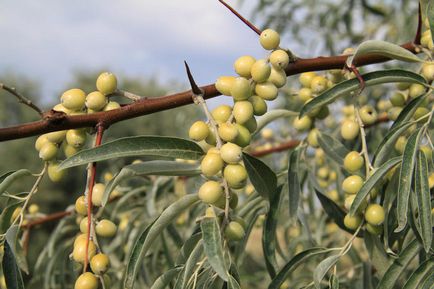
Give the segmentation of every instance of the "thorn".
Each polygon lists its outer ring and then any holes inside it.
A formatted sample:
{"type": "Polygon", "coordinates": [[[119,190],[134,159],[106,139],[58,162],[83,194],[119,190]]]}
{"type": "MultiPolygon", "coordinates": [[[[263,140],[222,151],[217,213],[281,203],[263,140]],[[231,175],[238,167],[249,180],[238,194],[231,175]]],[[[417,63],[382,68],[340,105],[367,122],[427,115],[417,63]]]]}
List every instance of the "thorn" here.
{"type": "Polygon", "coordinates": [[[217,0],[221,3],[227,8],[236,16],[245,24],[252,30],[259,35],[260,35],[262,31],[256,27],[249,21],[238,13],[237,11],[224,1],[222,0],[217,0]]]}
{"type": "Polygon", "coordinates": [[[184,61],[184,62],[186,69],[187,74],[193,94],[198,95],[203,95],[203,91],[198,87],[192,75],[189,67],[186,61],[184,61]]]}

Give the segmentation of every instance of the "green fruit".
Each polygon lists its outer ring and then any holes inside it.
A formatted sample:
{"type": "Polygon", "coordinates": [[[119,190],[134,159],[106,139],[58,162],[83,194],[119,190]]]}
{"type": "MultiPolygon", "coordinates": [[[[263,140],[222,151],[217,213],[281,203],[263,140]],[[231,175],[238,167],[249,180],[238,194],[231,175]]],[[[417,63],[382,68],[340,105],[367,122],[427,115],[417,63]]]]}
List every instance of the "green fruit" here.
{"type": "Polygon", "coordinates": [[[206,143],[212,145],[216,145],[216,133],[214,128],[213,127],[209,127],[210,132],[209,133],[206,139],[205,140],[206,143]]]}
{"type": "Polygon", "coordinates": [[[265,29],[267,30],[263,30],[260,35],[259,40],[262,47],[267,50],[272,50],[278,48],[278,47],[280,43],[280,34],[275,31],[271,29],[265,29]]]}
{"type": "Polygon", "coordinates": [[[364,182],[362,178],[360,176],[356,175],[352,175],[346,178],[345,178],[342,184],[342,189],[345,193],[350,194],[357,194],[364,182]]]}
{"type": "Polygon", "coordinates": [[[301,118],[297,117],[294,119],[293,124],[294,128],[298,131],[306,131],[310,129],[312,125],[312,119],[308,116],[306,115],[302,117],[301,118]]]}
{"type": "Polygon", "coordinates": [[[307,142],[308,140],[309,145],[315,148],[319,146],[318,140],[319,130],[316,128],[312,128],[314,129],[311,129],[307,137],[307,142]]]}
{"type": "Polygon", "coordinates": [[[92,204],[96,206],[101,206],[102,204],[102,200],[106,186],[102,183],[95,183],[92,190],[92,204]]]}
{"type": "Polygon", "coordinates": [[[201,141],[205,139],[209,134],[209,128],[207,124],[203,121],[195,121],[197,122],[193,123],[189,130],[189,137],[194,140],[197,141],[201,141]]]}
{"type": "Polygon", "coordinates": [[[228,121],[232,113],[232,107],[231,107],[228,105],[221,105],[212,110],[211,114],[214,120],[218,123],[223,123],[228,121]]]}
{"type": "Polygon", "coordinates": [[[95,92],[92,92],[87,95],[85,104],[87,108],[95,111],[99,111],[103,109],[106,106],[107,102],[107,98],[105,95],[98,91],[93,91],[95,92]]]}
{"type": "Polygon", "coordinates": [[[83,215],[87,215],[87,210],[86,201],[84,196],[81,196],[76,200],[75,205],[75,210],[78,214],[83,215]]]}
{"type": "Polygon", "coordinates": [[[71,89],[64,92],[61,97],[61,101],[63,106],[67,109],[78,111],[83,109],[85,105],[86,95],[84,91],[80,89],[71,89]]]}
{"type": "Polygon", "coordinates": [[[250,132],[247,128],[242,125],[238,124],[235,124],[236,127],[238,131],[238,135],[235,139],[234,143],[242,147],[245,147],[249,145],[251,140],[251,136],[250,132]]]}
{"type": "Polygon", "coordinates": [[[364,158],[356,151],[351,151],[345,156],[344,161],[344,168],[348,171],[352,173],[353,173],[361,169],[364,163],[364,158]]]}
{"type": "Polygon", "coordinates": [[[235,189],[239,189],[245,186],[247,179],[247,172],[243,165],[237,164],[228,164],[225,168],[223,173],[224,177],[227,182],[229,187],[235,189]]]}
{"type": "Polygon", "coordinates": [[[110,261],[107,255],[102,253],[99,253],[92,257],[90,264],[91,269],[95,274],[100,275],[104,274],[108,269],[110,264],[110,261]]]}
{"type": "Polygon", "coordinates": [[[253,65],[256,61],[256,59],[254,57],[250,56],[241,56],[235,61],[234,66],[235,72],[239,75],[246,78],[251,78],[251,70],[253,65]]]}
{"type": "Polygon", "coordinates": [[[212,153],[208,152],[201,162],[201,168],[202,174],[206,176],[207,177],[211,177],[215,175],[219,172],[220,172],[223,167],[224,163],[219,153],[212,153]]]}
{"type": "Polygon", "coordinates": [[[397,88],[400,90],[406,90],[410,87],[411,83],[405,82],[399,82],[401,83],[397,83],[397,88]]]}
{"type": "Polygon", "coordinates": [[[117,79],[115,75],[109,72],[102,72],[98,77],[96,81],[96,87],[102,94],[107,95],[114,93],[117,89],[117,79]]]}
{"type": "Polygon", "coordinates": [[[388,117],[390,120],[394,121],[396,120],[403,109],[402,107],[393,107],[389,109],[387,113],[388,117]]]}
{"type": "Polygon", "coordinates": [[[318,75],[314,72],[303,72],[305,73],[301,73],[299,77],[299,81],[302,85],[303,87],[310,88],[311,86],[311,82],[313,78],[317,76],[318,75]]]}
{"type": "Polygon", "coordinates": [[[365,219],[369,224],[377,226],[382,224],[384,222],[385,216],[385,212],[383,207],[377,204],[369,204],[365,211],[365,219]]]}
{"type": "Polygon", "coordinates": [[[59,170],[59,162],[50,162],[47,169],[49,179],[53,182],[58,182],[60,181],[64,178],[66,174],[66,170],[59,170]]]}
{"type": "Polygon", "coordinates": [[[103,111],[108,111],[117,109],[121,108],[120,104],[114,101],[109,101],[103,109],[103,111]]]}
{"type": "Polygon", "coordinates": [[[316,76],[311,79],[310,87],[313,93],[315,94],[319,94],[327,89],[327,80],[325,77],[321,76],[316,76]]]}
{"type": "Polygon", "coordinates": [[[377,113],[373,107],[369,105],[365,105],[359,110],[359,114],[362,121],[365,125],[370,125],[374,124],[377,120],[378,116],[377,117],[377,113]]]}
{"type": "Polygon", "coordinates": [[[234,104],[233,111],[233,115],[237,123],[242,124],[243,124],[253,117],[253,108],[252,104],[248,101],[238,101],[234,104]]]}
{"type": "Polygon", "coordinates": [[[62,147],[63,149],[63,151],[66,157],[68,158],[75,154],[79,151],[79,149],[72,146],[68,144],[64,143],[62,147]]]}
{"type": "Polygon", "coordinates": [[[328,117],[330,112],[327,106],[322,106],[319,111],[316,115],[315,117],[322,120],[323,119],[327,118],[328,117]]]}
{"type": "MultiPolygon", "coordinates": [[[[353,203],[356,196],[356,194],[351,194],[353,195],[348,195],[345,199],[344,203],[344,207],[349,211],[353,203]]],[[[362,212],[367,206],[367,202],[365,198],[360,205],[357,211],[358,212],[362,212]]]]}
{"type": "Polygon", "coordinates": [[[83,146],[85,144],[87,136],[86,133],[87,132],[83,129],[71,129],[66,132],[66,140],[68,144],[74,147],[79,148],[83,146]]]}
{"type": "Polygon", "coordinates": [[[358,123],[352,120],[346,119],[348,120],[344,120],[341,125],[341,135],[343,139],[348,140],[352,140],[356,138],[359,134],[360,127],[359,127],[358,123]]]}
{"type": "Polygon", "coordinates": [[[99,285],[98,284],[98,280],[96,276],[95,278],[95,275],[89,272],[84,272],[86,273],[81,274],[76,281],[74,287],[74,289],[97,289],[99,285]]]}
{"type": "Polygon", "coordinates": [[[233,76],[220,76],[216,81],[215,86],[218,91],[222,94],[227,96],[231,96],[232,95],[231,93],[232,87],[234,83],[236,78],[233,76]]]}
{"type": "Polygon", "coordinates": [[[299,100],[303,103],[305,103],[311,99],[313,98],[312,92],[313,91],[309,88],[304,87],[299,90],[298,95],[299,100]]]}
{"type": "Polygon", "coordinates": [[[234,81],[231,88],[231,94],[236,101],[242,100],[246,100],[251,96],[252,92],[252,91],[249,80],[245,78],[241,77],[237,77],[234,81]]]}
{"type": "Polygon", "coordinates": [[[288,66],[289,62],[289,56],[287,52],[281,49],[279,49],[274,51],[273,51],[270,55],[269,59],[272,66],[276,68],[276,69],[283,70],[288,66]]]}
{"type": "Polygon", "coordinates": [[[109,238],[114,237],[117,231],[117,227],[112,221],[105,219],[103,219],[96,224],[95,229],[96,234],[101,237],[109,238]]]}
{"type": "Polygon", "coordinates": [[[367,231],[372,234],[374,235],[378,235],[382,234],[383,230],[383,226],[381,225],[377,225],[379,226],[372,225],[368,223],[367,222],[366,227],[367,231]]]}
{"type": "Polygon", "coordinates": [[[268,81],[267,82],[255,84],[255,93],[260,97],[265,100],[271,101],[272,100],[276,99],[278,94],[278,90],[276,86],[272,83],[268,81]]]}
{"type": "Polygon", "coordinates": [[[220,152],[221,157],[223,161],[229,164],[235,164],[241,161],[242,157],[242,152],[241,147],[233,143],[228,142],[221,147],[220,152]]]}
{"type": "Polygon", "coordinates": [[[42,160],[47,161],[53,160],[56,156],[58,151],[58,147],[53,143],[48,141],[43,145],[42,146],[39,152],[39,156],[42,160]]]}
{"type": "Polygon", "coordinates": [[[223,188],[220,183],[219,183],[215,181],[207,181],[201,186],[198,192],[199,199],[205,203],[209,204],[213,204],[217,202],[221,197],[223,194],[223,188]]]}
{"type": "Polygon", "coordinates": [[[253,116],[242,125],[244,126],[248,129],[250,133],[254,133],[256,131],[257,127],[257,122],[255,117],[253,116]]]}
{"type": "Polygon", "coordinates": [[[252,105],[254,115],[259,116],[264,115],[267,111],[267,105],[265,101],[260,97],[256,95],[252,95],[248,100],[252,105]]]}
{"type": "Polygon", "coordinates": [[[407,138],[404,136],[398,136],[400,137],[396,140],[394,148],[399,154],[403,154],[407,141],[407,138]]]}
{"type": "Polygon", "coordinates": [[[218,128],[218,133],[220,138],[225,141],[227,142],[231,142],[235,140],[239,133],[237,128],[234,124],[230,123],[221,123],[218,128]]]}
{"type": "Polygon", "coordinates": [[[50,142],[59,144],[60,143],[65,139],[67,131],[65,130],[61,131],[52,132],[45,134],[46,137],[50,142]]]}
{"type": "Polygon", "coordinates": [[[414,113],[413,118],[415,120],[417,120],[422,117],[428,114],[429,112],[430,114],[430,110],[425,107],[418,107],[414,113]]]}
{"type": "Polygon", "coordinates": [[[426,89],[423,85],[419,84],[411,84],[409,88],[409,97],[411,98],[415,98],[425,93],[426,89]]]}
{"type": "Polygon", "coordinates": [[[245,234],[245,231],[242,225],[239,223],[235,221],[232,221],[226,226],[225,231],[225,237],[229,240],[235,241],[239,241],[243,239],[245,234]]]}
{"type": "Polygon", "coordinates": [[[362,222],[362,218],[359,215],[351,216],[348,214],[344,217],[344,224],[348,229],[355,230],[359,227],[362,222]]]}
{"type": "Polygon", "coordinates": [[[284,70],[278,69],[277,69],[274,67],[272,67],[271,70],[270,77],[269,75],[268,81],[272,83],[278,88],[280,88],[284,86],[287,82],[287,77],[284,70]]]}
{"type": "Polygon", "coordinates": [[[267,61],[263,59],[259,59],[261,60],[258,60],[252,65],[251,72],[252,79],[256,82],[259,83],[265,82],[269,77],[271,72],[271,68],[267,61]]]}
{"type": "Polygon", "coordinates": [[[35,144],[35,148],[38,152],[42,147],[42,146],[48,142],[49,142],[48,138],[47,138],[46,134],[40,136],[36,139],[35,144]]]}
{"type": "Polygon", "coordinates": [[[405,106],[406,102],[406,98],[404,94],[400,92],[395,92],[390,98],[390,102],[391,102],[393,106],[397,107],[401,107],[405,106]]]}

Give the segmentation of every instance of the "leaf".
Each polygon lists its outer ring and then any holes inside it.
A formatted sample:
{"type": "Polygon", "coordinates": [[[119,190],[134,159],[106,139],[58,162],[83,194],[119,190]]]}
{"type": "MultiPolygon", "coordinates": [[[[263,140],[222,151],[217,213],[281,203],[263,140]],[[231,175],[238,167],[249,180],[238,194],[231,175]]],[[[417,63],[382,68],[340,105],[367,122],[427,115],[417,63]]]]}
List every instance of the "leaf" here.
{"type": "Polygon", "coordinates": [[[431,92],[427,92],[429,93],[423,94],[413,99],[406,105],[398,116],[398,117],[394,122],[391,127],[391,129],[392,129],[398,126],[402,123],[409,121],[412,117],[417,109],[431,92]]]}
{"type": "Polygon", "coordinates": [[[204,153],[201,147],[196,143],[182,138],[155,136],[137,136],[131,137],[121,138],[101,145],[97,147],[83,150],[62,162],[58,168],[63,169],[83,165],[88,163],[123,157],[140,156],[155,156],[176,158],[189,159],[199,159],[204,153]]]}
{"type": "Polygon", "coordinates": [[[340,141],[333,137],[325,133],[321,132],[318,138],[318,142],[321,148],[323,149],[327,156],[334,160],[335,162],[341,166],[343,166],[343,161],[345,157],[349,152],[349,151],[340,141]]]}
{"type": "Polygon", "coordinates": [[[420,129],[412,134],[409,138],[405,147],[402,159],[402,163],[400,173],[400,177],[398,190],[397,203],[397,208],[398,226],[395,230],[396,233],[403,230],[407,223],[407,217],[409,198],[411,187],[411,183],[413,175],[415,165],[416,161],[416,154],[418,146],[423,129],[420,129]]]}
{"type": "Polygon", "coordinates": [[[288,185],[286,186],[288,189],[289,213],[290,220],[294,220],[297,216],[298,206],[299,208],[301,189],[298,174],[299,168],[298,163],[300,156],[300,151],[301,150],[297,149],[290,152],[289,157],[288,180],[288,185]]]}
{"type": "Polygon", "coordinates": [[[11,289],[25,289],[21,273],[18,267],[13,253],[9,244],[7,240],[4,243],[4,253],[2,263],[3,272],[5,279],[6,284],[6,288],[11,289]]]}
{"type": "Polygon", "coordinates": [[[415,191],[417,199],[417,204],[419,216],[419,222],[421,230],[421,237],[423,242],[424,248],[426,253],[428,253],[431,247],[432,241],[432,234],[431,201],[430,190],[428,180],[428,166],[426,158],[424,153],[419,150],[418,155],[416,170],[416,175],[415,179],[416,183],[415,187],[415,191]]]}
{"type": "MultiPolygon", "coordinates": [[[[186,260],[182,274],[178,279],[177,282],[177,286],[174,287],[176,288],[187,288],[187,282],[193,273],[194,269],[202,255],[203,251],[202,241],[200,240],[191,252],[191,253],[187,260],[186,260]]],[[[199,234],[197,235],[201,236],[203,235],[199,234]]]]}
{"type": "Polygon", "coordinates": [[[30,171],[26,169],[21,169],[13,172],[9,172],[5,174],[0,177],[1,182],[0,185],[0,196],[4,193],[13,182],[22,177],[28,176],[32,175],[30,171]]]}
{"type": "Polygon", "coordinates": [[[247,171],[250,180],[256,191],[263,197],[267,199],[272,198],[273,194],[276,190],[277,184],[277,178],[275,174],[265,163],[258,159],[248,154],[243,153],[243,161],[247,171]]]}
{"type": "Polygon", "coordinates": [[[299,265],[303,263],[308,259],[317,255],[327,253],[329,250],[325,248],[310,248],[296,255],[287,263],[285,265],[278,273],[269,285],[268,289],[279,289],[280,287],[289,276],[299,265]]]}
{"type": "Polygon", "coordinates": [[[150,289],[162,289],[166,288],[169,283],[174,279],[177,274],[181,271],[182,267],[177,267],[169,270],[159,277],[153,284],[150,289]]]}
{"type": "Polygon", "coordinates": [[[271,195],[270,202],[270,207],[268,212],[266,218],[263,228],[262,240],[262,244],[264,255],[265,263],[269,274],[271,278],[274,278],[276,274],[277,263],[275,254],[276,248],[276,230],[278,218],[279,208],[282,190],[282,185],[276,189],[276,192],[271,195]]]}
{"type": "Polygon", "coordinates": [[[202,235],[205,255],[206,255],[209,263],[218,276],[225,281],[228,281],[228,270],[225,263],[222,244],[220,233],[220,228],[215,217],[211,218],[205,218],[202,220],[201,225],[202,235]]]}
{"type": "MultiPolygon", "coordinates": [[[[358,78],[352,78],[354,79],[347,80],[337,84],[304,105],[300,112],[300,117],[301,117],[312,110],[331,103],[337,99],[359,89],[360,85],[358,78]]],[[[372,72],[361,75],[365,82],[366,87],[384,83],[403,82],[426,84],[426,80],[420,75],[410,71],[400,70],[383,70],[372,72]]]]}
{"type": "Polygon", "coordinates": [[[268,124],[279,118],[288,117],[298,116],[298,113],[296,112],[284,109],[276,109],[268,112],[263,116],[258,119],[258,123],[256,131],[253,133],[255,134],[259,133],[262,128],[263,128],[268,124]]]}
{"type": "Polygon", "coordinates": [[[314,272],[313,277],[314,284],[317,289],[321,289],[321,288],[320,284],[323,279],[327,273],[337,262],[341,256],[342,255],[333,255],[328,257],[319,263],[319,265],[315,268],[314,272]]]}
{"type": "Polygon", "coordinates": [[[111,193],[116,187],[119,183],[127,179],[139,176],[152,175],[177,176],[194,176],[200,174],[200,169],[198,164],[184,163],[185,162],[162,160],[155,160],[128,165],[122,168],[120,172],[107,184],[102,200],[102,206],[104,207],[109,199],[111,193]]]}
{"type": "Polygon", "coordinates": [[[19,227],[18,225],[13,225],[6,231],[5,236],[6,239],[9,244],[13,254],[15,257],[16,262],[19,268],[27,274],[29,274],[29,270],[27,261],[22,247],[18,239],[19,227]]]}
{"type": "Polygon", "coordinates": [[[389,160],[380,167],[374,171],[374,172],[364,183],[357,194],[351,206],[349,213],[353,215],[356,213],[359,207],[363,202],[366,198],[369,193],[375,186],[379,181],[381,181],[388,172],[401,161],[401,157],[396,157],[389,160]]]}
{"type": "Polygon", "coordinates": [[[428,19],[431,33],[431,38],[434,39],[434,3],[431,1],[429,1],[427,5],[426,15],[428,19]]]}
{"type": "Polygon", "coordinates": [[[231,275],[229,275],[228,284],[228,289],[241,289],[241,288],[237,280],[231,275]]]}
{"type": "Polygon", "coordinates": [[[129,289],[133,288],[137,272],[144,256],[151,246],[152,242],[159,236],[166,226],[189,207],[198,202],[198,198],[197,195],[186,195],[165,209],[157,219],[152,223],[140,234],[135,243],[130,254],[124,278],[124,289],[129,289]]]}
{"type": "Polygon", "coordinates": [[[5,233],[9,228],[11,224],[12,215],[16,208],[20,206],[22,202],[20,201],[21,202],[14,203],[8,206],[4,209],[3,209],[1,214],[0,217],[0,233],[5,233]]]}
{"type": "Polygon", "coordinates": [[[420,264],[420,266],[415,270],[407,281],[402,289],[417,289],[422,287],[420,286],[425,280],[429,278],[429,276],[434,276],[434,259],[431,257],[420,264]]]}
{"type": "MultiPolygon", "coordinates": [[[[370,261],[373,267],[375,267],[380,277],[384,275],[387,269],[391,265],[391,261],[378,237],[374,236],[368,233],[364,237],[365,246],[368,252],[370,261]]],[[[371,274],[371,272],[368,273],[371,274]]]]}
{"type": "Polygon", "coordinates": [[[424,62],[414,54],[408,50],[398,45],[389,42],[378,40],[367,40],[359,45],[356,50],[354,54],[348,57],[346,63],[348,67],[351,67],[355,58],[365,55],[379,55],[398,60],[409,62],[424,62]]]}
{"type": "Polygon", "coordinates": [[[421,249],[420,243],[415,239],[408,244],[402,251],[399,256],[389,267],[383,277],[378,284],[376,288],[379,289],[392,289],[399,278],[402,274],[404,270],[407,266],[413,259],[418,253],[421,249]]]}
{"type": "Polygon", "coordinates": [[[334,274],[330,277],[329,284],[330,289],[339,289],[339,281],[338,277],[334,274]]]}

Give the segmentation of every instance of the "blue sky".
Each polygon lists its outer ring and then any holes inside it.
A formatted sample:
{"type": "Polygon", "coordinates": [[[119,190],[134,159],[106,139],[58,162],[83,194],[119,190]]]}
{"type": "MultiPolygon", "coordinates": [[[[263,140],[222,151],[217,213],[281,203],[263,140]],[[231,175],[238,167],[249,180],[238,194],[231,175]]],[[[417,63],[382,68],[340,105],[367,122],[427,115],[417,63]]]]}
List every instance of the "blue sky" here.
{"type": "MultiPolygon", "coordinates": [[[[47,0],[43,1],[21,0],[19,1],[2,1],[0,12],[0,33],[2,37],[0,48],[0,73],[13,71],[36,80],[41,84],[44,97],[52,99],[71,81],[73,72],[79,69],[93,71],[100,68],[106,68],[116,73],[140,77],[155,76],[163,82],[174,80],[186,83],[183,60],[187,60],[190,65],[197,80],[201,84],[211,83],[220,75],[232,74],[232,63],[239,55],[250,54],[260,58],[267,54],[259,45],[257,35],[250,30],[216,0],[163,0],[153,1],[147,0],[69,1],[47,0]]],[[[246,0],[241,8],[237,7],[238,1],[228,0],[246,16],[250,15],[251,8],[246,0]]]]}

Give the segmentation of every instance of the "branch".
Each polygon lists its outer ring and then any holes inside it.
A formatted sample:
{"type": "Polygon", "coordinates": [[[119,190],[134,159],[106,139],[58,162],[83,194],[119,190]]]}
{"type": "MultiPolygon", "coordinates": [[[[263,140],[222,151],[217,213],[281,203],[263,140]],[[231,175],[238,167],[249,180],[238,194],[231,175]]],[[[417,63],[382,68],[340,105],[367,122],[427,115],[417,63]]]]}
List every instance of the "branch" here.
{"type": "MultiPolygon", "coordinates": [[[[142,99],[117,109],[105,112],[101,112],[85,115],[78,115],[72,116],[57,112],[43,120],[0,129],[0,141],[10,140],[24,138],[50,132],[75,128],[94,127],[98,124],[103,123],[106,128],[115,123],[125,120],[193,103],[193,96],[190,90],[162,97],[142,99]]],[[[297,59],[292,63],[289,64],[285,71],[287,76],[295,75],[303,72],[312,71],[317,71],[333,69],[340,69],[344,67],[348,56],[344,55],[340,56],[320,57],[305,59],[297,59]]],[[[356,58],[354,62],[355,66],[360,66],[388,61],[391,59],[381,56],[367,55],[356,58]]],[[[213,83],[200,88],[203,92],[204,99],[220,96],[213,83]]],[[[402,47],[416,54],[416,46],[411,42],[402,45],[402,47]]]]}
{"type": "Polygon", "coordinates": [[[22,225],[23,228],[31,228],[38,225],[53,221],[57,220],[72,214],[72,211],[60,211],[62,212],[58,212],[50,214],[35,220],[22,225]]]}
{"type": "Polygon", "coordinates": [[[16,97],[18,98],[18,102],[22,103],[28,106],[34,110],[42,117],[44,116],[42,110],[34,104],[33,105],[32,101],[22,95],[23,94],[18,93],[14,87],[10,87],[2,83],[0,83],[0,88],[10,93],[16,97]]]}

